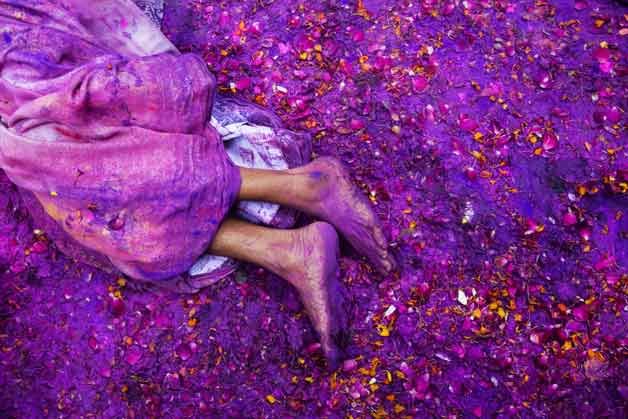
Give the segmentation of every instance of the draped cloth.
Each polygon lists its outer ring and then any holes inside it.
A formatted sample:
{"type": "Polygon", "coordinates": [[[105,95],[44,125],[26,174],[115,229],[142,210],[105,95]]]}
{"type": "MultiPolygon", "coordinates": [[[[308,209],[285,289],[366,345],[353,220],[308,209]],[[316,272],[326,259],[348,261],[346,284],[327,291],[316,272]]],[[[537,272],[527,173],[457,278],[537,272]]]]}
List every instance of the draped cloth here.
{"type": "MultiPolygon", "coordinates": [[[[185,292],[193,292],[233,271],[233,261],[205,253],[219,226],[235,202],[240,183],[238,165],[251,167],[286,168],[306,163],[310,148],[309,137],[285,130],[274,114],[236,99],[216,98],[215,79],[197,54],[181,54],[131,0],[0,0],[0,167],[19,188],[37,226],[41,227],[63,252],[76,259],[111,272],[119,272],[139,280],[155,283],[185,292]]],[[[291,226],[295,214],[270,203],[239,202],[237,213],[251,220],[281,227],[291,226]]]]}

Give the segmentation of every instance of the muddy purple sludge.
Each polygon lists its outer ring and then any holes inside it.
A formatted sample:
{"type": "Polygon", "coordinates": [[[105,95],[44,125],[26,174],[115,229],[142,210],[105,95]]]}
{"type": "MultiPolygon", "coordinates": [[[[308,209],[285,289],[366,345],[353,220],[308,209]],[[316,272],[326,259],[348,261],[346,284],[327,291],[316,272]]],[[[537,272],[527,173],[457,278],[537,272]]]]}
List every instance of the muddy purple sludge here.
{"type": "MultiPolygon", "coordinates": [[[[0,175],[0,412],[7,417],[429,417],[624,417],[628,395],[626,345],[628,163],[625,128],[627,7],[617,0],[489,1],[244,1],[223,6],[204,0],[167,1],[148,10],[152,19],[162,19],[162,31],[179,51],[201,56],[215,75],[218,94],[252,101],[275,112],[288,130],[311,134],[314,155],[333,155],[345,161],[382,221],[400,262],[400,272],[383,277],[346,249],[340,262],[351,322],[350,357],[336,373],[324,372],[314,334],[294,291],[276,276],[249,265],[196,294],[185,296],[164,291],[147,292],[131,282],[64,257],[30,215],[28,206],[5,174],[0,175]]],[[[143,121],[171,132],[197,129],[192,119],[162,118],[143,121]]],[[[40,69],[61,59],[27,49],[22,62],[39,63],[40,69]]],[[[15,39],[2,23],[0,45],[4,49],[15,39]]],[[[146,161],[173,175],[175,169],[146,155],[146,161]]],[[[54,170],[62,170],[62,163],[42,154],[54,170]]],[[[90,55],[96,43],[71,52],[90,55]]],[[[201,69],[200,61],[191,54],[188,65],[201,69]]],[[[2,1],[0,13],[4,14],[15,1],[2,1]]],[[[159,246],[163,250],[173,242],[169,235],[159,246]]],[[[120,220],[106,219],[115,232],[120,220]]],[[[155,214],[167,214],[168,201],[155,214]]],[[[195,107],[197,119],[209,117],[195,107]]],[[[49,71],[63,71],[67,62],[49,71]]],[[[177,69],[168,64],[161,74],[177,69]]],[[[116,133],[135,128],[123,125],[116,133]]]]}

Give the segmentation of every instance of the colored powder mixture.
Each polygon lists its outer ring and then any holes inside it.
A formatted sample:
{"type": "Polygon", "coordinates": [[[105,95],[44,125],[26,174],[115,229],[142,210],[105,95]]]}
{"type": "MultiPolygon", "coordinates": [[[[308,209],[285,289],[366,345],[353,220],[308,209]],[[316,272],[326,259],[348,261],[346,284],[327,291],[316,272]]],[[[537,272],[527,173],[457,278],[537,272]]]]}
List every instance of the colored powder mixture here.
{"type": "Polygon", "coordinates": [[[200,54],[216,76],[220,94],[249,100],[274,111],[289,129],[312,135],[314,156],[333,155],[344,161],[380,216],[401,270],[383,278],[347,248],[340,264],[351,320],[349,357],[338,371],[327,371],[314,333],[295,291],[283,280],[255,266],[243,265],[238,271],[194,295],[181,295],[140,285],[75,262],[61,254],[31,218],[14,185],[0,170],[0,416],[12,418],[67,417],[294,417],[359,418],[626,417],[628,394],[628,141],[626,136],[628,7],[618,0],[507,0],[321,1],[245,0],[234,2],[167,0],[150,9],[151,18],[161,19],[161,30],[181,52],[200,54]]]}

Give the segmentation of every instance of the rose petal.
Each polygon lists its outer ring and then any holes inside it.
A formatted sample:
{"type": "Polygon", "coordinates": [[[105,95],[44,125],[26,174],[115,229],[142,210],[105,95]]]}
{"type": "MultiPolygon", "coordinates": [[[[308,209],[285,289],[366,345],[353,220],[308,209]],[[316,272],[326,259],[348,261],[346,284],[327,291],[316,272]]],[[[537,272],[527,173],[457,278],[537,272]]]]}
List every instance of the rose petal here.
{"type": "Polygon", "coordinates": [[[593,53],[593,57],[600,62],[605,62],[611,59],[611,53],[609,49],[607,48],[601,48],[601,47],[596,49],[593,53]]]}
{"type": "Polygon", "coordinates": [[[465,114],[461,114],[459,117],[459,124],[460,128],[466,131],[471,132],[476,130],[479,126],[477,122],[469,117],[465,114]]]}
{"type": "Polygon", "coordinates": [[[125,311],[125,305],[123,300],[118,298],[113,297],[109,297],[109,309],[112,314],[116,317],[120,317],[125,311]]]}
{"type": "Polygon", "coordinates": [[[412,84],[414,92],[417,93],[423,92],[427,88],[429,84],[427,79],[421,76],[417,76],[412,79],[412,84]]]}
{"type": "Polygon", "coordinates": [[[595,270],[600,271],[608,268],[614,265],[616,260],[614,256],[606,256],[601,258],[596,262],[594,266],[595,270]]]}
{"type": "Polygon", "coordinates": [[[343,371],[348,372],[354,370],[357,366],[358,364],[356,360],[352,359],[348,359],[343,362],[343,371]]]}
{"type": "Polygon", "coordinates": [[[136,345],[132,345],[126,352],[124,360],[129,364],[134,365],[140,360],[142,356],[142,352],[140,347],[136,345]]]}
{"type": "Polygon", "coordinates": [[[569,226],[573,225],[577,223],[577,216],[570,211],[567,211],[563,216],[563,225],[568,226],[569,226]]]}
{"type": "Polygon", "coordinates": [[[175,352],[176,350],[176,355],[184,361],[185,361],[191,357],[192,353],[192,351],[189,344],[185,342],[183,342],[176,347],[175,352]]]}
{"type": "Polygon", "coordinates": [[[557,146],[558,142],[557,136],[554,133],[550,132],[546,132],[543,137],[543,141],[542,145],[544,150],[547,151],[553,150],[557,146]]]}

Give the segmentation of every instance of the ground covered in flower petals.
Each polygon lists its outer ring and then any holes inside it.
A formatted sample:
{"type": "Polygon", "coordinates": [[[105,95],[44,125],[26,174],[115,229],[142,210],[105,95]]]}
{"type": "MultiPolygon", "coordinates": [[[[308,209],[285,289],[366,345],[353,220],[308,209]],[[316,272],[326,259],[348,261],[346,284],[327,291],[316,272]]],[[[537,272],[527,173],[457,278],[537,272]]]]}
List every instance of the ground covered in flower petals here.
{"type": "Polygon", "coordinates": [[[166,1],[163,30],[181,50],[200,53],[216,73],[222,93],[242,96],[275,110],[290,128],[312,133],[316,155],[334,155],[346,162],[383,222],[402,271],[383,278],[347,249],[341,263],[352,318],[350,357],[336,372],[325,371],[313,332],[294,291],[279,279],[251,265],[193,297],[143,290],[121,278],[110,277],[63,257],[31,221],[11,183],[0,171],[0,417],[430,417],[626,417],[628,394],[627,328],[628,254],[628,146],[626,138],[628,7],[609,0],[529,0],[299,1],[247,0],[236,2],[166,1]]]}

